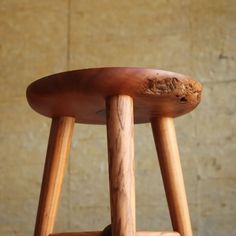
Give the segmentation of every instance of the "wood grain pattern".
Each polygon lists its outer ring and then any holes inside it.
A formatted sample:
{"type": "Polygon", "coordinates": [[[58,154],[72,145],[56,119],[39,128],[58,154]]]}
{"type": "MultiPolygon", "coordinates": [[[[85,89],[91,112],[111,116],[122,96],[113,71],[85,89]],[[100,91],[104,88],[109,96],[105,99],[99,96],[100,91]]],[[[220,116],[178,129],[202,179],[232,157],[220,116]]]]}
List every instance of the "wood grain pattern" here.
{"type": "Polygon", "coordinates": [[[163,118],[156,118],[152,120],[152,126],[154,138],[158,155],[163,180],[168,203],[170,213],[173,227],[174,231],[179,232],[181,236],[192,236],[192,231],[185,190],[184,183],[178,149],[174,125],[173,118],[161,117],[163,118]]]}
{"type": "Polygon", "coordinates": [[[53,230],[59,199],[63,180],[64,174],[69,152],[71,140],[72,132],[74,124],[75,119],[70,117],[63,117],[61,118],[53,118],[51,128],[45,165],[40,197],[37,216],[35,228],[34,236],[47,236],[54,231],[53,230]]]}
{"type": "Polygon", "coordinates": [[[144,68],[139,68],[119,67],[117,68],[97,68],[72,71],[65,72],[45,77],[32,83],[27,90],[27,99],[32,108],[43,115],[51,117],[72,116],[76,118],[76,122],[80,123],[95,124],[106,124],[106,112],[105,101],[107,97],[113,96],[119,94],[129,95],[133,98],[134,104],[134,119],[135,123],[141,123],[150,122],[151,117],[161,116],[176,117],[184,114],[194,109],[200,101],[202,87],[200,83],[194,80],[189,76],[171,72],[154,69],[144,68]]]}
{"type": "Polygon", "coordinates": [[[108,145],[109,167],[110,197],[112,231],[112,235],[121,236],[135,236],[136,232],[135,203],[135,187],[134,164],[134,132],[133,109],[133,102],[132,98],[126,95],[117,95],[107,99],[107,127],[108,145]]]}
{"type": "MultiPolygon", "coordinates": [[[[50,236],[102,236],[102,232],[100,231],[95,231],[93,232],[72,232],[62,233],[58,233],[50,234],[50,236]]],[[[142,232],[136,232],[136,236],[180,236],[180,234],[176,232],[152,232],[144,231],[142,232]]]]}

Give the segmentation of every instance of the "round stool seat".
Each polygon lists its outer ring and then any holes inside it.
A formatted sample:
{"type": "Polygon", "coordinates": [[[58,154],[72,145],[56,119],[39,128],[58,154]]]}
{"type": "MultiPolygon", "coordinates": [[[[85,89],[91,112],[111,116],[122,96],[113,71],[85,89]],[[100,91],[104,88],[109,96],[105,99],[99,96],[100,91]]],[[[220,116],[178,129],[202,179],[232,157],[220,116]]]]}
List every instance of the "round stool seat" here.
{"type": "Polygon", "coordinates": [[[30,105],[34,110],[48,117],[57,117],[70,116],[75,117],[77,123],[96,124],[106,124],[106,98],[110,96],[119,95],[128,95],[132,97],[134,101],[134,115],[135,123],[142,123],[149,122],[154,117],[160,116],[173,117],[179,116],[191,111],[199,104],[200,100],[202,87],[200,83],[194,80],[189,76],[155,69],[141,68],[116,67],[112,68],[101,68],[85,69],[66,72],[56,74],[45,77],[34,82],[27,88],[27,98],[30,105]]]}

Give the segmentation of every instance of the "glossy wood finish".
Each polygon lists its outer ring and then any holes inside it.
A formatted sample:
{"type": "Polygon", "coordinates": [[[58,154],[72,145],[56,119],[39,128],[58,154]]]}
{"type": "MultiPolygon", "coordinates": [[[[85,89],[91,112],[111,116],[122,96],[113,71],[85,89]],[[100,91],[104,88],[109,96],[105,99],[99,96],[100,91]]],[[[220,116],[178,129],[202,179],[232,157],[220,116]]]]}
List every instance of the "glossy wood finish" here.
{"type": "Polygon", "coordinates": [[[87,69],[65,72],[49,76],[34,82],[27,88],[27,98],[29,103],[33,109],[42,114],[51,117],[71,116],[76,118],[76,122],[92,124],[106,124],[106,112],[105,101],[107,97],[120,94],[128,95],[132,97],[134,102],[134,117],[135,123],[142,123],[149,122],[152,117],[161,116],[176,117],[184,114],[194,109],[200,101],[201,92],[202,88],[200,83],[194,80],[189,76],[179,74],[155,69],[119,67],[117,68],[103,68],[87,69]]]}
{"type": "MultiPolygon", "coordinates": [[[[96,231],[92,232],[77,232],[79,233],[74,232],[60,233],[50,234],[50,236],[102,236],[102,232],[100,231],[96,231]]],[[[144,231],[142,232],[136,232],[136,236],[180,236],[180,234],[176,232],[152,232],[144,231]]]]}
{"type": "Polygon", "coordinates": [[[176,73],[158,70],[156,69],[119,67],[117,68],[96,68],[65,72],[45,77],[32,83],[27,90],[27,99],[32,108],[38,112],[53,119],[49,141],[35,231],[35,236],[92,236],[109,236],[111,230],[92,232],[68,233],[52,233],[61,189],[64,172],[69,150],[74,122],[92,124],[107,124],[110,195],[112,235],[119,236],[192,236],[192,233],[181,167],[173,122],[173,118],[184,114],[194,109],[200,101],[202,85],[190,77],[176,73]],[[174,232],[136,232],[135,205],[134,149],[133,137],[134,123],[144,123],[151,122],[157,151],[170,212],[174,232]]]}
{"type": "Polygon", "coordinates": [[[119,236],[135,236],[136,232],[135,205],[135,187],[134,164],[134,143],[133,139],[134,133],[133,108],[133,99],[126,95],[120,95],[107,98],[107,128],[108,146],[109,168],[110,196],[111,215],[112,231],[112,235],[119,236]]]}
{"type": "Polygon", "coordinates": [[[154,138],[158,155],[162,176],[169,208],[171,218],[174,231],[179,232],[181,236],[192,236],[192,232],[190,219],[187,202],[183,178],[176,137],[174,125],[173,118],[167,118],[163,117],[161,118],[156,118],[152,120],[152,126],[154,138]]]}
{"type": "Polygon", "coordinates": [[[47,153],[41,190],[36,223],[35,228],[34,236],[47,236],[54,231],[53,230],[59,200],[64,174],[69,152],[71,140],[72,132],[74,124],[75,119],[70,117],[63,117],[61,118],[54,118],[52,121],[50,134],[47,153]]]}

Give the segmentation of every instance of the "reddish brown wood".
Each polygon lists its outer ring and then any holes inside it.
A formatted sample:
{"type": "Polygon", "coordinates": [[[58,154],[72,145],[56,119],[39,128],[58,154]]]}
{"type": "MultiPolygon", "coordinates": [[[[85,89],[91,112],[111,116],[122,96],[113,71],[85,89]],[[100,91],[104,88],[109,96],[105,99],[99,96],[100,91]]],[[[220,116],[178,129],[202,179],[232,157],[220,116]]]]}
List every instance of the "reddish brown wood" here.
{"type": "MultiPolygon", "coordinates": [[[[50,234],[50,236],[102,236],[101,231],[96,231],[92,232],[72,232],[62,233],[58,233],[50,234]]],[[[142,231],[140,232],[136,232],[136,236],[180,236],[180,234],[176,232],[154,232],[142,231]]]]}
{"type": "Polygon", "coordinates": [[[93,124],[107,124],[110,191],[112,227],[112,235],[119,236],[180,236],[192,236],[192,233],[184,186],[173,122],[173,117],[182,115],[194,109],[200,101],[202,87],[200,83],[196,82],[188,76],[154,69],[136,68],[126,68],[100,68],[71,71],[48,76],[32,83],[27,90],[27,99],[32,108],[42,114],[53,118],[47,154],[35,232],[35,236],[79,236],[101,236],[101,232],[87,232],[52,234],[65,166],[68,154],[74,122],[93,124]],[[135,213],[135,194],[133,129],[134,123],[143,123],[151,121],[161,169],[174,230],[180,232],[136,232],[135,213]]]}
{"type": "Polygon", "coordinates": [[[27,95],[28,101],[33,109],[42,114],[50,117],[71,116],[76,118],[76,122],[82,123],[101,124],[106,124],[106,115],[105,99],[110,96],[121,94],[128,95],[132,97],[134,101],[134,114],[135,123],[140,123],[149,122],[152,117],[161,116],[175,117],[186,113],[194,109],[199,103],[202,89],[201,84],[195,81],[189,76],[182,75],[177,73],[163,71],[155,69],[137,68],[96,68],[94,69],[88,69],[65,72],[49,76],[34,82],[27,88],[27,95]]]}
{"type": "Polygon", "coordinates": [[[37,216],[35,228],[34,236],[47,236],[54,231],[53,230],[61,189],[65,170],[69,152],[73,127],[75,119],[70,117],[64,117],[60,118],[53,118],[52,122],[49,140],[44,172],[39,203],[37,216]]]}
{"type": "Polygon", "coordinates": [[[112,235],[119,236],[136,236],[135,203],[135,188],[134,165],[134,143],[133,139],[134,133],[133,108],[133,99],[126,95],[120,95],[118,96],[114,96],[107,99],[107,126],[108,146],[109,168],[110,196],[111,215],[112,231],[112,235]]]}
{"type": "Polygon", "coordinates": [[[152,125],[154,138],[158,155],[161,171],[165,189],[172,223],[174,231],[179,232],[181,236],[192,236],[192,231],[185,190],[184,183],[179,154],[174,125],[173,118],[161,117],[163,118],[154,118],[152,121],[152,125]]]}

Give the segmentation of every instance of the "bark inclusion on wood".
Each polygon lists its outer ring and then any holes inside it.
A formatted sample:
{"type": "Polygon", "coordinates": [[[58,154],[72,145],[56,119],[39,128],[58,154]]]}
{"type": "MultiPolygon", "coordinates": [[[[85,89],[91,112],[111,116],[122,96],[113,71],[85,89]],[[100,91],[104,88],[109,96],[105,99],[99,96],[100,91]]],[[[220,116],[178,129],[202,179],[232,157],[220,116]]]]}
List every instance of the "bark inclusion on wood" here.
{"type": "Polygon", "coordinates": [[[159,79],[155,77],[151,78],[148,78],[147,81],[147,87],[145,93],[146,94],[166,94],[171,92],[175,90],[177,86],[180,81],[175,77],[171,78],[159,79]]]}
{"type": "Polygon", "coordinates": [[[181,80],[176,77],[173,77],[159,78],[156,76],[147,78],[147,81],[142,89],[142,94],[147,95],[152,95],[163,96],[167,95],[172,94],[176,97],[179,103],[197,103],[200,101],[201,91],[201,87],[199,83],[191,80],[185,79],[186,80],[181,80]]]}

